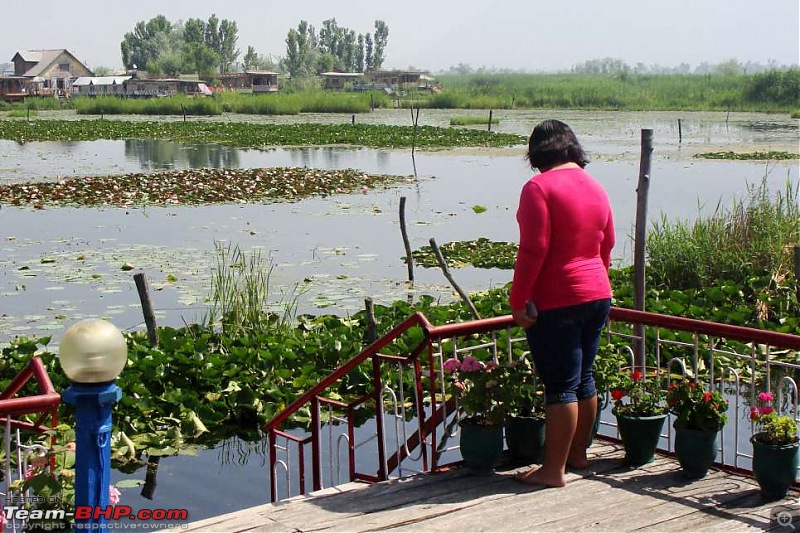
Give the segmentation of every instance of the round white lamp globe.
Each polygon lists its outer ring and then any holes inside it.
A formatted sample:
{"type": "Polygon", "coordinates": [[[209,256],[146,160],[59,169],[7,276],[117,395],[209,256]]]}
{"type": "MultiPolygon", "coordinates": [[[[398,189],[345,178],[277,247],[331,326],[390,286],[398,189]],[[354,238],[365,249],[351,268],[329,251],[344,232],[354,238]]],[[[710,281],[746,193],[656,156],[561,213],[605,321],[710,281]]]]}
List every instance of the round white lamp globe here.
{"type": "Polygon", "coordinates": [[[114,325],[107,321],[99,319],[86,319],[75,323],[67,329],[60,344],[58,357],[62,367],[68,378],[74,383],[101,383],[113,381],[123,369],[127,361],[127,344],[122,334],[114,325]]]}

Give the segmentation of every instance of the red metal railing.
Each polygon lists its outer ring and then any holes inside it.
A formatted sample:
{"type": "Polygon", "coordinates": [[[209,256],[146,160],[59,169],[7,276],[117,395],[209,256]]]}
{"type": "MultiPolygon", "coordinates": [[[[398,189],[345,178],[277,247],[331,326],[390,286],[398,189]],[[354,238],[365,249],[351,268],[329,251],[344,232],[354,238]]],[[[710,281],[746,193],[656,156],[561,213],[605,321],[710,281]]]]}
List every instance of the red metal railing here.
{"type": "MultiPolygon", "coordinates": [[[[28,452],[40,450],[38,445],[30,447],[21,445],[20,431],[43,433],[57,426],[58,420],[58,408],[60,404],[60,396],[55,390],[41,360],[34,357],[0,394],[0,422],[4,429],[4,471],[6,486],[9,486],[14,478],[20,479],[27,465],[27,455],[23,455],[23,448],[28,452]],[[23,388],[32,379],[37,383],[38,394],[26,396],[17,396],[23,388]],[[16,442],[15,459],[15,477],[12,473],[12,439],[16,442]],[[22,420],[17,417],[39,414],[31,420],[22,420]],[[12,428],[15,432],[14,439],[12,437],[12,428]]],[[[7,505],[12,503],[13,495],[11,490],[7,488],[5,497],[7,505]]],[[[50,467],[55,468],[54,457],[50,458],[50,467]]],[[[54,436],[51,444],[55,444],[54,436]]]]}
{"type": "MultiPolygon", "coordinates": [[[[285,471],[285,494],[306,493],[308,482],[306,470],[311,467],[311,490],[317,490],[341,482],[337,465],[342,454],[348,459],[347,480],[380,481],[395,475],[402,477],[407,470],[429,472],[443,469],[460,459],[458,455],[449,462],[443,457],[457,448],[446,445],[458,418],[456,405],[445,400],[441,367],[446,356],[482,351],[496,360],[513,357],[527,350],[524,337],[509,315],[435,327],[419,312],[410,317],[298,398],[264,427],[268,436],[271,501],[279,500],[279,467],[285,471]],[[371,360],[372,391],[348,403],[327,398],[338,383],[353,370],[371,360]],[[370,409],[374,431],[360,443],[356,443],[358,414],[363,409],[370,409]],[[304,409],[310,409],[310,426],[307,431],[296,428],[293,433],[283,429],[284,424],[304,409]],[[399,354],[383,353],[397,346],[396,340],[419,329],[419,340],[399,354]],[[327,430],[329,437],[327,454],[328,480],[324,483],[322,433],[327,430]],[[391,388],[392,377],[385,379],[387,365],[396,365],[397,391],[391,388]],[[395,422],[394,444],[386,427],[387,417],[395,422]],[[363,456],[357,456],[357,448],[372,443],[376,446],[363,456]],[[359,459],[375,470],[369,472],[358,471],[359,459]],[[343,427],[334,448],[333,431],[343,427]],[[339,450],[340,442],[347,442],[346,455],[339,450]],[[404,390],[409,382],[413,385],[410,395],[404,390]],[[310,465],[305,451],[311,445],[310,465]],[[386,413],[386,407],[394,407],[394,413],[386,413]],[[278,438],[284,439],[284,444],[278,445],[278,438]],[[387,444],[395,448],[387,453],[387,444]]],[[[779,393],[790,392],[794,413],[798,414],[798,390],[796,381],[788,373],[792,371],[800,373],[800,355],[796,355],[794,363],[770,358],[778,350],[800,351],[800,336],[612,307],[608,335],[632,342],[637,340],[630,325],[645,325],[645,348],[662,367],[662,352],[687,351],[689,362],[696,369],[699,358],[707,354],[711,362],[710,379],[718,383],[723,379],[732,381],[734,387],[741,387],[738,371],[729,365],[715,371],[714,362],[720,355],[745,359],[750,367],[764,366],[769,384],[770,369],[781,368],[787,374],[781,382],[779,393]],[[692,336],[690,342],[663,338],[664,331],[692,336]],[[736,352],[730,340],[748,348],[749,353],[736,352]]],[[[739,469],[739,460],[751,456],[739,451],[739,408],[737,400],[734,417],[734,455],[726,460],[723,452],[723,464],[739,469]]],[[[673,358],[663,366],[671,366],[677,359],[685,370],[685,358],[673,358]]],[[[668,432],[666,450],[671,446],[668,432]]]]}

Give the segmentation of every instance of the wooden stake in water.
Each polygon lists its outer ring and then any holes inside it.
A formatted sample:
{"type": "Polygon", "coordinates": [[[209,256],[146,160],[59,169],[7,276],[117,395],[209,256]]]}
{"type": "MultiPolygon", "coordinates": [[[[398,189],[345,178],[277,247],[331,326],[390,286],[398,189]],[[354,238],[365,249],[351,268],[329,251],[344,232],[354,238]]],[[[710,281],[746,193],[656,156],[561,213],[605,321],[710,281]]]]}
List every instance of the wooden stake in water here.
{"type": "Polygon", "coordinates": [[[374,343],[377,339],[377,325],[374,312],[373,300],[368,296],[365,300],[365,309],[367,321],[367,340],[368,344],[374,343]]]}
{"type": "Polygon", "coordinates": [[[455,280],[451,274],[448,268],[444,258],[434,238],[430,238],[429,242],[436,257],[440,267],[445,276],[454,288],[468,306],[473,317],[477,320],[481,318],[477,310],[466,293],[455,280]]]}
{"type": "Polygon", "coordinates": [[[488,131],[491,132],[492,124],[492,118],[493,110],[490,109],[489,113],[488,122],[488,131]]]}
{"type": "Polygon", "coordinates": [[[406,196],[400,197],[399,217],[402,237],[406,254],[406,258],[408,273],[408,282],[414,282],[413,261],[413,257],[406,227],[405,209],[406,203],[406,196]]]}
{"type": "Polygon", "coordinates": [[[679,139],[679,143],[683,142],[682,141],[682,132],[681,119],[678,119],[678,127],[679,139]]]}
{"type": "Polygon", "coordinates": [[[148,284],[144,273],[138,273],[134,275],[134,280],[136,284],[137,290],[141,303],[149,340],[151,346],[154,347],[158,346],[158,338],[156,328],[155,316],[149,294],[148,284]]]}
{"type": "MultiPolygon", "coordinates": [[[[644,128],[641,132],[641,148],[640,169],[637,188],[637,204],[634,239],[634,309],[644,311],[645,307],[645,250],[648,194],[650,182],[652,146],[652,138],[653,130],[644,128]]],[[[645,367],[645,360],[644,325],[636,324],[634,328],[634,362],[636,367],[645,367]]]]}

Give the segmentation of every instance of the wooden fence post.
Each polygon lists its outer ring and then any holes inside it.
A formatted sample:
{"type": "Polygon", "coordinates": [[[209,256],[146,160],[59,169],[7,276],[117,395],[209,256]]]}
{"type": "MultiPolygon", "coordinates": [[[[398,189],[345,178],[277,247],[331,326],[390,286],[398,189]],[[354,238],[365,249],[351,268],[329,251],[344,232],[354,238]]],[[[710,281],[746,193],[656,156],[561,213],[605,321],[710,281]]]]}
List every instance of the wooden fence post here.
{"type": "MultiPolygon", "coordinates": [[[[637,189],[637,204],[634,240],[634,308],[641,311],[645,311],[645,254],[648,194],[650,182],[652,146],[652,140],[653,130],[644,128],[641,132],[641,147],[640,168],[637,189]]],[[[638,323],[634,328],[634,367],[644,367],[646,362],[645,351],[644,326],[638,323]]]]}
{"type": "Polygon", "coordinates": [[[136,284],[137,290],[142,306],[145,323],[147,327],[149,342],[152,347],[158,346],[158,338],[156,328],[155,316],[149,294],[148,284],[144,273],[138,273],[134,275],[134,280],[136,284]]]}
{"type": "Polygon", "coordinates": [[[406,227],[405,209],[406,203],[406,196],[400,197],[399,216],[402,237],[406,254],[406,258],[408,273],[408,282],[414,282],[413,257],[406,227]]]}

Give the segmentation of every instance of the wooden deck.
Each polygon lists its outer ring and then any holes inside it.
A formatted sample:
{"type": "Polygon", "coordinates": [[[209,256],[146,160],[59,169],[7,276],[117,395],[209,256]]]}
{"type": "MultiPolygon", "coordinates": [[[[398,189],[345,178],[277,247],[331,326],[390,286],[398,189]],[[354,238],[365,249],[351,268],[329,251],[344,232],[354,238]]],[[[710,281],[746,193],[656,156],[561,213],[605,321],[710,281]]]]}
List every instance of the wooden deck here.
{"type": "MultiPolygon", "coordinates": [[[[590,450],[591,464],[588,470],[569,474],[567,487],[560,489],[546,489],[526,486],[513,480],[513,474],[522,469],[508,469],[487,477],[470,476],[462,468],[439,474],[421,475],[374,484],[349,483],[273,504],[268,504],[192,523],[185,531],[220,532],[245,531],[249,532],[372,531],[384,530],[417,532],[512,531],[689,531],[720,530],[733,531],[756,530],[790,531],[789,527],[770,520],[770,511],[780,506],[798,507],[800,492],[792,491],[786,499],[767,503],[761,498],[755,480],[713,469],[703,480],[690,481],[683,478],[676,460],[660,456],[652,463],[636,470],[622,465],[622,450],[616,445],[596,442],[590,450]]],[[[800,519],[795,518],[793,526],[800,526],[800,519]]]]}

